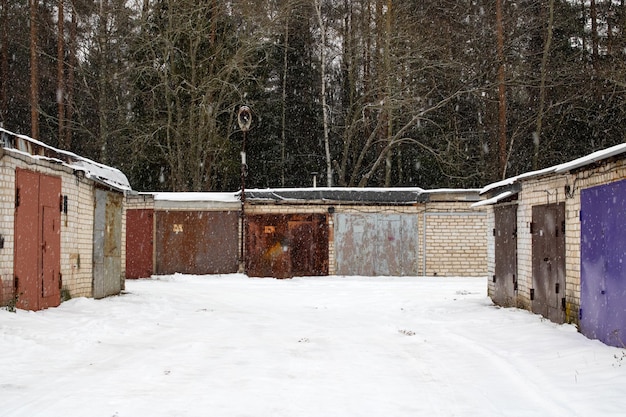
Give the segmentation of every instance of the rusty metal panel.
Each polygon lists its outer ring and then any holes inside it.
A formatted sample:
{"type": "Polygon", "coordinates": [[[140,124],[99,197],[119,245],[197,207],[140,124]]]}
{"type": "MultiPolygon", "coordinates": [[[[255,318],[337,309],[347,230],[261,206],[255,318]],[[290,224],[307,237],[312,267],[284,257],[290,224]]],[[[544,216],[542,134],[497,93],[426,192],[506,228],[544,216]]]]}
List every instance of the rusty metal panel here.
{"type": "Polygon", "coordinates": [[[95,188],[94,229],[94,251],[93,255],[94,265],[93,298],[103,298],[110,295],[119,294],[122,288],[121,267],[121,228],[122,202],[123,198],[121,194],[95,188]]]}
{"type": "Polygon", "coordinates": [[[61,247],[60,238],[61,216],[60,204],[61,200],[61,178],[42,175],[40,177],[40,198],[42,226],[42,271],[41,275],[42,279],[42,298],[40,301],[40,308],[46,308],[60,305],[60,257],[61,247]]]}
{"type": "Polygon", "coordinates": [[[515,306],[515,299],[517,287],[517,205],[494,206],[495,234],[494,238],[495,250],[495,262],[494,293],[492,297],[495,304],[508,307],[515,306]]]}
{"type": "Polygon", "coordinates": [[[531,225],[532,241],[532,276],[533,286],[531,294],[532,311],[543,316],[556,323],[563,323],[565,318],[565,203],[536,206],[532,207],[532,221],[531,225]]]}
{"type": "Polygon", "coordinates": [[[262,277],[289,278],[295,276],[319,276],[328,274],[328,234],[327,217],[323,214],[271,214],[267,215],[255,215],[247,216],[246,233],[246,270],[249,276],[262,277]]]}
{"type": "Polygon", "coordinates": [[[16,198],[15,233],[14,272],[16,283],[19,308],[34,310],[57,306],[60,304],[60,213],[61,181],[59,177],[49,176],[26,170],[16,169],[16,198]]]}
{"type": "Polygon", "coordinates": [[[16,169],[15,234],[14,263],[14,274],[16,285],[17,307],[22,309],[33,310],[39,310],[39,300],[41,291],[39,277],[41,252],[39,243],[41,238],[39,224],[39,174],[28,170],[16,169]]]}
{"type": "Polygon", "coordinates": [[[193,274],[217,274],[232,273],[238,271],[238,227],[239,215],[237,211],[156,211],[156,274],[184,273],[193,274]]]}
{"type": "Polygon", "coordinates": [[[399,276],[418,275],[418,238],[417,217],[411,214],[389,213],[339,213],[335,215],[334,226],[335,255],[337,264],[337,275],[353,275],[376,276],[380,275],[399,276]]]}
{"type": "Polygon", "coordinates": [[[153,231],[154,211],[151,209],[134,209],[126,211],[126,279],[133,279],[149,277],[153,274],[153,231]]]}

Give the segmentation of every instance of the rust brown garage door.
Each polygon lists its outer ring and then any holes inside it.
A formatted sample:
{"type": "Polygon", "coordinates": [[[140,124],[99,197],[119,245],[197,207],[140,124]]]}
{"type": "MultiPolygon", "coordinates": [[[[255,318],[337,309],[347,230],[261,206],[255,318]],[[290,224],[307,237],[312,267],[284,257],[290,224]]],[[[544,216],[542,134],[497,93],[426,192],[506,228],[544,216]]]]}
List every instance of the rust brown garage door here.
{"type": "Polygon", "coordinates": [[[156,221],[156,274],[162,274],[185,273],[190,274],[214,274],[235,273],[238,268],[238,226],[239,216],[237,211],[164,211],[155,211],[156,221]]]}
{"type": "Polygon", "coordinates": [[[287,278],[295,276],[315,276],[328,274],[328,229],[326,215],[320,214],[289,214],[279,215],[270,214],[266,215],[253,215],[247,216],[246,251],[246,272],[253,277],[264,277],[287,278]]]}

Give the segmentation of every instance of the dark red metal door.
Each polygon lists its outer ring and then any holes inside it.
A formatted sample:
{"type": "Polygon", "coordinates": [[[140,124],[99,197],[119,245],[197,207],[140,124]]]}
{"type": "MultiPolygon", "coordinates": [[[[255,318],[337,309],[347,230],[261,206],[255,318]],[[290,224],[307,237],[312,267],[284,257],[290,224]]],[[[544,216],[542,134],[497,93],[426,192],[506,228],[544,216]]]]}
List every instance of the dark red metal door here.
{"type": "Polygon", "coordinates": [[[495,206],[494,213],[495,228],[494,232],[495,256],[495,274],[493,278],[494,286],[494,292],[492,297],[495,304],[508,307],[515,306],[515,298],[517,287],[516,275],[517,265],[517,205],[510,205],[506,206],[495,206]]]}
{"type": "Polygon", "coordinates": [[[14,270],[16,284],[17,306],[24,309],[37,310],[60,305],[60,217],[61,179],[22,169],[16,169],[16,196],[14,270]]]}
{"type": "Polygon", "coordinates": [[[531,293],[532,311],[542,315],[555,323],[563,323],[565,319],[565,207],[563,203],[538,206],[534,206],[532,210],[532,256],[533,286],[531,293]]]}
{"type": "Polygon", "coordinates": [[[269,214],[267,215],[253,215],[247,216],[246,237],[246,270],[249,276],[258,277],[264,277],[287,278],[295,276],[312,276],[328,274],[328,229],[326,216],[322,214],[293,214],[277,215],[269,214]]]}
{"type": "Polygon", "coordinates": [[[127,211],[126,216],[126,278],[133,279],[150,277],[153,272],[153,227],[154,211],[151,209],[133,209],[127,211]]]}

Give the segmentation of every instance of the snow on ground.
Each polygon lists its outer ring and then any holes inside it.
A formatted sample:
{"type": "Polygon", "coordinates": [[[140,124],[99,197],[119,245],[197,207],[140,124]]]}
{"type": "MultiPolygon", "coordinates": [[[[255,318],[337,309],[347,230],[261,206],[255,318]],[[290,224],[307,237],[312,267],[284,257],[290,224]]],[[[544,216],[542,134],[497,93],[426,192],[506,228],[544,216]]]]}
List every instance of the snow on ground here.
{"type": "Polygon", "coordinates": [[[189,416],[389,417],[418,416],[539,416],[623,416],[626,409],[626,361],[624,351],[585,338],[571,325],[556,325],[524,310],[495,308],[487,297],[485,278],[406,278],[320,277],[286,280],[250,279],[240,275],[216,276],[174,276],[127,282],[127,294],[102,300],[73,299],[56,308],[38,312],[0,310],[0,416],[124,417],[189,416]]]}

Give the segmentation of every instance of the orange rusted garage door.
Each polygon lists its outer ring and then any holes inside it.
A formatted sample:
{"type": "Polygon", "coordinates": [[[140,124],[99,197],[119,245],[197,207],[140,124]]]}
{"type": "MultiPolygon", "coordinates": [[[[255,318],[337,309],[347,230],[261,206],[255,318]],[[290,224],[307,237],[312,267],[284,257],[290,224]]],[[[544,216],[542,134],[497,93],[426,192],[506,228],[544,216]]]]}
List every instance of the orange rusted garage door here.
{"type": "Polygon", "coordinates": [[[315,276],[328,274],[328,229],[326,215],[320,214],[298,214],[270,215],[252,215],[247,217],[246,250],[246,270],[249,276],[258,277],[264,277],[287,278],[295,276],[315,276]]]}

